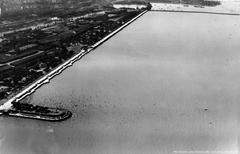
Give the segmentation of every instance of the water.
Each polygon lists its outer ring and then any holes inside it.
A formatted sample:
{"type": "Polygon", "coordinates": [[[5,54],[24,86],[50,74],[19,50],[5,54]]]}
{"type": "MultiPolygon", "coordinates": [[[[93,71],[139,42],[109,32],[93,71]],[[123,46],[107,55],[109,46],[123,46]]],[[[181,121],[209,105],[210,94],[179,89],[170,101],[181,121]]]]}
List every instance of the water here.
{"type": "Polygon", "coordinates": [[[230,3],[222,0],[221,5],[219,5],[214,7],[206,6],[205,7],[201,6],[202,7],[198,6],[189,5],[177,4],[159,3],[152,3],[152,10],[157,11],[161,10],[162,11],[179,11],[196,12],[206,12],[211,13],[228,14],[240,14],[240,1],[234,1],[230,3]]]}
{"type": "MultiPolygon", "coordinates": [[[[164,3],[155,2],[151,3],[152,5],[152,10],[157,11],[161,10],[162,11],[175,11],[198,12],[204,12],[211,13],[228,14],[240,14],[240,0],[220,0],[221,4],[213,7],[214,6],[209,6],[191,5],[184,5],[181,3],[174,4],[164,3]]],[[[178,2],[182,1],[180,0],[181,1],[176,1],[178,2]]]]}
{"type": "Polygon", "coordinates": [[[238,140],[239,132],[239,109],[240,57],[239,47],[240,33],[240,16],[233,16],[206,14],[149,12],[95,50],[66,70],[59,76],[55,77],[50,83],[41,87],[30,97],[25,100],[35,104],[65,108],[73,111],[73,117],[67,121],[56,123],[6,117],[0,119],[0,154],[64,154],[69,153],[73,154],[112,153],[116,154],[147,153],[173,153],[177,151],[200,151],[237,151],[239,146],[238,140]]]}

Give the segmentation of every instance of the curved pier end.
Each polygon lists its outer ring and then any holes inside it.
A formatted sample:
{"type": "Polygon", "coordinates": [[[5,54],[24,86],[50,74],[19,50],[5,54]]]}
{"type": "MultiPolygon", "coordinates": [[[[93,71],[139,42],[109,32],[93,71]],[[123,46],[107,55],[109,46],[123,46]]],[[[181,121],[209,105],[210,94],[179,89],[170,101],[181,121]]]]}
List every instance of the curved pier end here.
{"type": "Polygon", "coordinates": [[[72,114],[69,110],[57,108],[52,108],[40,106],[36,105],[19,103],[15,102],[12,107],[11,109],[5,110],[0,110],[0,116],[10,116],[15,117],[32,119],[39,120],[55,122],[60,121],[66,120],[70,118],[71,118],[72,114]]]}

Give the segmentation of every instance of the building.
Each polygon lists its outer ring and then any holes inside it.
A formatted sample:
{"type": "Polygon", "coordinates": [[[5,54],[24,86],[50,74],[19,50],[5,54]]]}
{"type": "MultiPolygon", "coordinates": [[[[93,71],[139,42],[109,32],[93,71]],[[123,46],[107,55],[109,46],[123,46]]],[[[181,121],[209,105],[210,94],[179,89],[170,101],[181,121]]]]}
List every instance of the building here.
{"type": "Polygon", "coordinates": [[[6,13],[12,12],[16,12],[22,9],[22,5],[21,7],[22,2],[21,1],[23,0],[0,0],[0,13],[1,11],[0,15],[2,15],[6,13]]]}
{"type": "Polygon", "coordinates": [[[61,8],[63,5],[63,0],[22,0],[22,5],[24,10],[35,9],[39,10],[39,11],[48,9],[61,8]]]}
{"type": "MultiPolygon", "coordinates": [[[[0,0],[0,15],[9,14],[21,11],[24,12],[33,11],[37,12],[41,11],[45,11],[48,10],[61,8],[65,6],[66,0],[0,0]]],[[[68,3],[70,2],[68,1],[67,1],[68,3]]]]}

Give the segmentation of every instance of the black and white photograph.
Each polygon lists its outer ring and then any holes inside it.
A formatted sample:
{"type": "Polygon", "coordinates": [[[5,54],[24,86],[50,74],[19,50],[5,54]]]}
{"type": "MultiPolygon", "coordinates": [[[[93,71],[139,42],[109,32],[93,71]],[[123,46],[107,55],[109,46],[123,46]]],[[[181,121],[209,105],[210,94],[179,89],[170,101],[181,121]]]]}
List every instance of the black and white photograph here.
{"type": "Polygon", "coordinates": [[[0,154],[240,154],[240,0],[0,0],[0,154]]]}

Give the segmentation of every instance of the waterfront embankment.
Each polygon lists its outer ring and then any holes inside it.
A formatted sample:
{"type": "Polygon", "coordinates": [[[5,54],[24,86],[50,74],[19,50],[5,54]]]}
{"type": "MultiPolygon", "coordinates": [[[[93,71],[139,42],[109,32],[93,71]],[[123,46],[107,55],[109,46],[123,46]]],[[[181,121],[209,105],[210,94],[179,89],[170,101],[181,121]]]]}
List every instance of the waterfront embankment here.
{"type": "Polygon", "coordinates": [[[81,52],[80,52],[62,64],[54,69],[52,71],[33,83],[22,91],[17,94],[7,101],[7,102],[0,106],[0,110],[7,110],[11,108],[13,102],[18,102],[27,96],[31,94],[35,91],[40,87],[45,84],[50,82],[50,80],[61,73],[67,68],[73,65],[73,63],[79,60],[94,49],[96,48],[103,43],[116,34],[124,28],[140,17],[148,11],[149,10],[145,10],[135,17],[105,37],[104,38],[93,45],[86,49],[82,49],[81,52]]]}

